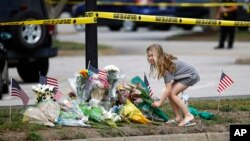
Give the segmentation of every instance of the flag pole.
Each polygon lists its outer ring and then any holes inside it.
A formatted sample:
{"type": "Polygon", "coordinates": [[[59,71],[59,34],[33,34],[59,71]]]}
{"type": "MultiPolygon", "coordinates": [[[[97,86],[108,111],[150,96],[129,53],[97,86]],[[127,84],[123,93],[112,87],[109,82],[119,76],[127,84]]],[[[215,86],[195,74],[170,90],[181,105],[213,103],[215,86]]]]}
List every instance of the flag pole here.
{"type": "Polygon", "coordinates": [[[91,60],[90,62],[89,60],[87,70],[89,69],[90,64],[91,60]]]}
{"type": "MultiPolygon", "coordinates": [[[[219,98],[218,105],[217,112],[220,113],[220,91],[219,93],[219,98]]],[[[222,75],[223,73],[223,68],[222,70],[222,75]]],[[[220,79],[220,81],[221,81],[221,80],[220,79]]],[[[220,83],[220,82],[219,81],[219,83],[220,83]]]]}
{"type": "Polygon", "coordinates": [[[217,111],[218,111],[219,114],[220,112],[220,94],[219,96],[218,107],[217,111]]]}
{"type": "MultiPolygon", "coordinates": [[[[11,124],[12,120],[12,107],[10,103],[9,110],[9,121],[11,124]]],[[[11,88],[10,91],[8,92],[10,92],[9,94],[11,97],[12,90],[11,88]]],[[[12,88],[12,77],[11,79],[11,86],[12,88]]]]}

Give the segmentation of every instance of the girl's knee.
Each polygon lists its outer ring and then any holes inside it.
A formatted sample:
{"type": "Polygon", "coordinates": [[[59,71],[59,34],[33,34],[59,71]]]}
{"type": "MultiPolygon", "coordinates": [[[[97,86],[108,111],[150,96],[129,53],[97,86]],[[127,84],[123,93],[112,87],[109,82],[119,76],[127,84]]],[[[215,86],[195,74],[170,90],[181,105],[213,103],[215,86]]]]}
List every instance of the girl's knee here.
{"type": "Polygon", "coordinates": [[[169,96],[169,98],[173,99],[173,97],[177,96],[176,93],[172,92],[171,92],[169,96]]]}

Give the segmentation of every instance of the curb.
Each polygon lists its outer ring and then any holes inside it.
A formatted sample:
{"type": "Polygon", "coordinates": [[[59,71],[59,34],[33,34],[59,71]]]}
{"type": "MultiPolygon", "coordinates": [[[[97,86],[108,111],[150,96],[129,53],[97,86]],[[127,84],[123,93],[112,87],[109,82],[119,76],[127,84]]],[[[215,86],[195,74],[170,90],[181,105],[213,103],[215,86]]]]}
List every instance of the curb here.
{"type": "Polygon", "coordinates": [[[176,134],[160,135],[142,136],[124,137],[106,138],[93,138],[85,139],[73,140],[76,141],[229,141],[229,132],[218,132],[214,133],[210,132],[211,133],[199,133],[181,134],[176,134]]]}

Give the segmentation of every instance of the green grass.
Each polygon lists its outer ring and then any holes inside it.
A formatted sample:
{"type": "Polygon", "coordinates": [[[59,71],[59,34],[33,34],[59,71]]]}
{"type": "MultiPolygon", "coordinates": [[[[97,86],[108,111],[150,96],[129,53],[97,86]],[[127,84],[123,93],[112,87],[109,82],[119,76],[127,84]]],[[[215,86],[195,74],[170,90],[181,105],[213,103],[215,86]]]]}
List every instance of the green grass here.
{"type": "Polygon", "coordinates": [[[11,118],[10,115],[10,109],[0,109],[0,131],[6,130],[15,131],[36,131],[45,128],[45,126],[36,124],[28,124],[22,121],[23,119],[23,113],[22,115],[23,109],[17,108],[13,109],[12,107],[11,112],[11,118]]]}
{"type": "Polygon", "coordinates": [[[27,134],[27,140],[34,141],[43,141],[43,137],[37,132],[34,131],[30,132],[27,134]]]}
{"type": "MultiPolygon", "coordinates": [[[[237,99],[231,100],[227,99],[225,100],[221,100],[220,103],[220,110],[224,112],[239,111],[250,111],[250,99],[237,99]]],[[[219,101],[215,100],[193,100],[188,104],[191,105],[189,106],[196,107],[200,110],[217,110],[219,101]]]]}
{"type": "MultiPolygon", "coordinates": [[[[218,124],[227,126],[232,123],[243,124],[250,124],[249,113],[250,115],[250,99],[232,99],[228,100],[220,100],[220,113],[217,112],[218,106],[218,100],[190,100],[189,105],[190,107],[194,107],[196,109],[200,112],[207,111],[215,115],[213,119],[209,120],[205,120],[199,117],[200,116],[195,116],[195,119],[200,120],[205,126],[209,126],[218,125],[218,124]]],[[[42,136],[39,131],[46,130],[51,127],[48,127],[41,125],[24,123],[22,120],[24,115],[22,113],[24,109],[18,108],[13,107],[11,113],[11,123],[10,120],[10,113],[9,108],[0,108],[0,132],[7,132],[11,131],[18,132],[26,132],[27,140],[32,140],[41,141],[43,140],[42,136]]],[[[124,132],[121,127],[125,127],[138,130],[139,131],[144,130],[155,130],[156,127],[162,124],[162,123],[153,122],[152,124],[138,124],[125,122],[125,121],[116,123],[119,128],[112,128],[105,123],[101,123],[93,122],[89,121],[89,123],[93,129],[95,129],[101,136],[105,137],[114,136],[112,137],[119,136],[124,136],[124,132]]],[[[54,129],[56,129],[56,133],[63,139],[87,138],[84,133],[80,132],[75,134],[76,135],[67,134],[70,130],[70,128],[64,128],[61,126],[55,126],[54,129]]],[[[167,102],[161,107],[171,118],[175,117],[173,111],[167,102]]]]}

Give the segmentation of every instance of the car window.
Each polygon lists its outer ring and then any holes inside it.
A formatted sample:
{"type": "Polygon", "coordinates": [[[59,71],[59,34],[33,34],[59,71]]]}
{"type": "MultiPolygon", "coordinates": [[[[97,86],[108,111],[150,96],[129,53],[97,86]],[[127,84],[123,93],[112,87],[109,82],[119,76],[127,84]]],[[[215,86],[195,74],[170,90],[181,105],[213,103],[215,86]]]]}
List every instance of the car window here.
{"type": "Polygon", "coordinates": [[[8,20],[11,15],[11,13],[12,13],[18,10],[18,6],[16,6],[20,4],[18,2],[14,2],[14,0],[0,0],[0,21],[2,22],[8,20]]]}
{"type": "Polygon", "coordinates": [[[28,10],[30,11],[34,11],[40,14],[44,17],[46,18],[47,16],[46,12],[44,7],[41,7],[42,4],[40,3],[43,1],[39,0],[0,0],[0,22],[4,22],[9,21],[12,17],[14,15],[20,11],[24,11],[28,10]]]}

